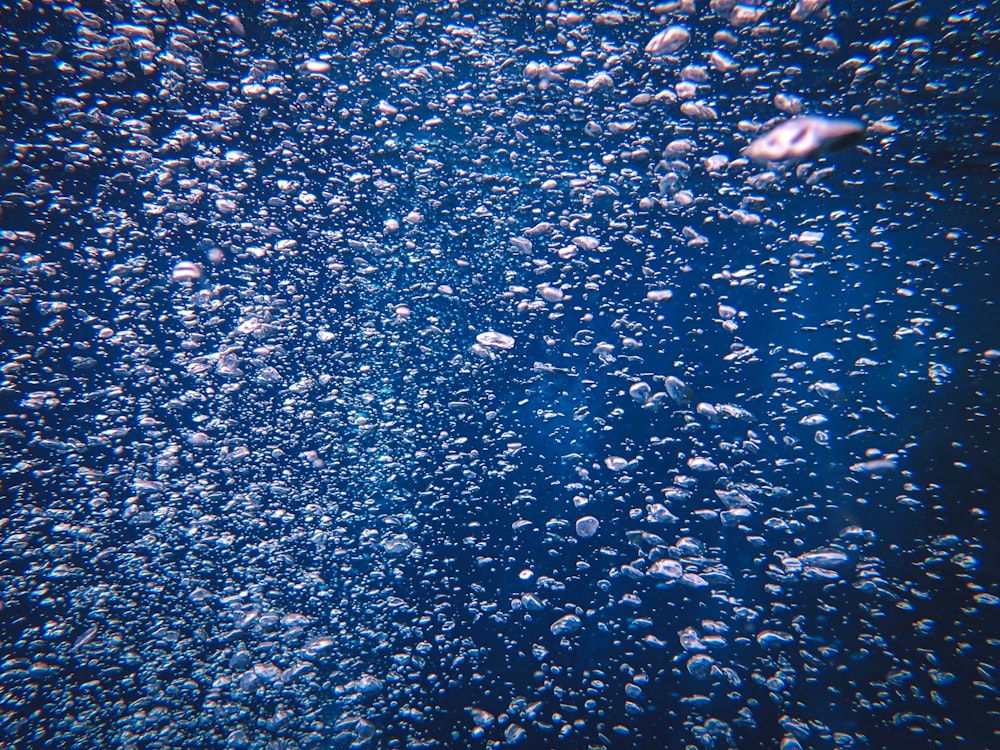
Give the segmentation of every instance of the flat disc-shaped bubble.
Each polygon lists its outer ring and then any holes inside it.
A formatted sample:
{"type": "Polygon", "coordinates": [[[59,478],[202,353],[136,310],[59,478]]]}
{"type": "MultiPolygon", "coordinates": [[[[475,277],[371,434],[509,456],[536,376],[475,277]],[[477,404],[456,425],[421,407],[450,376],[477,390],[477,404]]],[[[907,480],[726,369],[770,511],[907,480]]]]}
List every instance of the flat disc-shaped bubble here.
{"type": "Polygon", "coordinates": [[[690,39],[690,33],[685,27],[677,25],[671,25],[651,38],[645,47],[645,52],[652,57],[658,57],[673,54],[679,51],[687,45],[690,39]]]}
{"type": "Polygon", "coordinates": [[[758,161],[780,161],[809,159],[823,152],[856,144],[863,140],[865,132],[864,124],[852,120],[832,119],[815,116],[804,116],[791,119],[782,123],[753,141],[746,149],[747,156],[758,161]]]}
{"type": "Polygon", "coordinates": [[[582,622],[578,616],[568,614],[553,622],[550,628],[551,632],[557,636],[562,636],[569,635],[578,631],[582,626],[582,622]]]}
{"type": "Polygon", "coordinates": [[[577,536],[581,538],[589,538],[595,535],[598,529],[599,525],[598,519],[592,516],[585,516],[580,518],[576,521],[575,528],[577,536]]]}
{"type": "Polygon", "coordinates": [[[514,338],[506,334],[494,331],[487,331],[478,334],[476,337],[477,342],[482,346],[500,349],[512,349],[515,343],[514,338]]]}
{"type": "Polygon", "coordinates": [[[677,560],[666,558],[657,561],[650,566],[647,573],[650,577],[667,580],[675,580],[681,577],[683,573],[683,567],[677,560]]]}

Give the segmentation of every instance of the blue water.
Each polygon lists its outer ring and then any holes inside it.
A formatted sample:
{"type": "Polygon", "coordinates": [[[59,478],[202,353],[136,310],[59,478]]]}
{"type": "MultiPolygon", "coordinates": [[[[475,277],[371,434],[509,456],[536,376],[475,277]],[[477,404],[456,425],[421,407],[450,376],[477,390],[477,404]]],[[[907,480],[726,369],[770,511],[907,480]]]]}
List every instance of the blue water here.
{"type": "Polygon", "coordinates": [[[147,5],[139,3],[24,6],[4,12],[0,184],[3,325],[0,559],[0,737],[12,748],[348,747],[987,748],[997,745],[997,469],[992,458],[998,402],[995,324],[997,88],[989,63],[998,27],[989,5],[855,3],[794,23],[789,3],[769,4],[761,22],[740,29],[707,6],[688,16],[652,5],[346,4],[147,5]],[[774,94],[798,93],[808,114],[863,119],[865,142],[797,166],[737,164],[710,176],[699,160],[720,152],[732,159],[774,117],[774,94]],[[697,122],[666,97],[631,105],[634,96],[673,90],[683,65],[706,65],[710,81],[697,92],[719,117],[697,122]],[[669,22],[687,26],[692,40],[676,61],[650,60],[642,46],[669,22]],[[628,394],[638,380],[663,393],[667,375],[683,379],[694,399],[642,405],[628,394]],[[709,580],[699,589],[641,574],[664,557],[709,580]],[[845,563],[809,577],[785,561],[815,550],[843,552],[845,563]],[[701,675],[677,636],[695,627],[715,668],[701,675]],[[752,502],[748,516],[729,524],[716,492],[737,489],[752,502]],[[732,33],[738,73],[712,71],[706,56],[726,43],[720,32],[732,33]],[[523,73],[530,62],[575,65],[546,89],[523,73]],[[487,330],[513,336],[512,349],[473,349],[487,330]],[[584,235],[601,244],[566,261],[556,253],[584,235]],[[695,202],[685,207],[663,179],[673,169],[695,202]],[[739,409],[741,415],[708,420],[698,403],[739,409]],[[678,522],[652,523],[647,505],[665,503],[678,522]],[[550,627],[570,613],[582,627],[561,639],[550,627]],[[615,85],[590,91],[580,82],[604,70],[615,85]],[[789,239],[807,229],[825,233],[817,248],[789,239]],[[573,530],[583,515],[601,523],[590,539],[573,530]],[[692,140],[690,156],[663,156],[676,139],[692,140]],[[889,456],[888,471],[858,471],[861,462],[889,456]],[[544,301],[537,284],[561,287],[564,301],[544,301]],[[181,261],[198,264],[200,279],[176,278],[181,261]],[[693,471],[690,458],[711,458],[714,471],[693,471]],[[760,215],[760,224],[739,224],[735,209],[760,215]],[[739,311],[728,331],[719,305],[739,311]]]}

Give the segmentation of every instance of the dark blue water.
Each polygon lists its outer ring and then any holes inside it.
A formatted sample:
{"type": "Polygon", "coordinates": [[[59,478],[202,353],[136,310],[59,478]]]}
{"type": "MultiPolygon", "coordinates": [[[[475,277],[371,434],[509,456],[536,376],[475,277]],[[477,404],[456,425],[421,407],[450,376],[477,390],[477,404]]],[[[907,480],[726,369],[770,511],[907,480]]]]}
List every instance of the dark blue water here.
{"type": "Polygon", "coordinates": [[[7,747],[351,747],[988,748],[997,744],[997,472],[992,431],[998,412],[995,317],[997,88],[989,63],[998,28],[992,6],[864,3],[791,22],[791,4],[770,4],[761,22],[740,29],[708,6],[689,17],[651,6],[325,4],[148,5],[25,5],[4,13],[0,172],[3,292],[0,732],[7,747]],[[699,160],[719,152],[734,160],[753,136],[743,124],[777,118],[776,93],[798,93],[810,114],[864,119],[866,141],[797,167],[737,164],[710,176],[699,160]],[[702,65],[719,48],[739,64],[737,73],[713,71],[696,96],[717,110],[716,120],[693,120],[669,97],[684,65],[702,65]],[[641,48],[666,23],[684,23],[693,38],[676,62],[649,60],[641,48]],[[662,393],[667,375],[683,379],[693,400],[640,405],[628,392],[640,380],[662,393]],[[707,647],[715,668],[699,675],[677,635],[687,628],[724,638],[707,647]],[[845,563],[810,577],[782,562],[817,549],[843,552],[845,563]],[[664,557],[709,580],[701,589],[640,574],[664,557]],[[720,492],[738,490],[753,502],[745,519],[722,522],[720,492]],[[523,74],[530,62],[569,65],[547,89],[523,74]],[[485,330],[513,336],[512,349],[472,349],[485,330]],[[556,253],[584,235],[601,243],[567,260],[556,253]],[[567,613],[581,618],[580,630],[561,638],[550,627],[567,613]],[[698,404],[739,407],[739,416],[708,420],[698,404]],[[663,180],[672,170],[695,201],[685,206],[663,180]],[[666,503],[677,523],[652,523],[647,505],[666,503]],[[199,264],[200,279],[171,278],[181,260],[199,264]],[[593,538],[573,532],[586,514],[601,522],[593,538]],[[815,248],[789,238],[807,229],[825,233],[815,248]],[[534,288],[559,285],[567,298],[546,303],[534,288]],[[694,142],[690,156],[663,155],[678,138],[694,142]],[[886,456],[891,470],[859,471],[862,461],[886,456]],[[584,81],[603,70],[614,86],[588,90],[584,81]],[[736,330],[724,327],[720,304],[737,309],[736,330]],[[711,458],[714,471],[692,471],[694,457],[711,458]],[[736,209],[760,215],[759,225],[736,221],[736,209]],[[496,719],[476,729],[474,708],[496,719]]]}

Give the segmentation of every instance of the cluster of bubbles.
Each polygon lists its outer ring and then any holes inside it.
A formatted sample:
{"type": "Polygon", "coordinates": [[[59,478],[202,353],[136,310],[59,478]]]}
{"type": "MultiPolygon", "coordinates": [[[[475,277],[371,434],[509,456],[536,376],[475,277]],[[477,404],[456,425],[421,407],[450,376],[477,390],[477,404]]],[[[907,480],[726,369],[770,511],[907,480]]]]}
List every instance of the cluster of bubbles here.
{"type": "Polygon", "coordinates": [[[984,440],[998,411],[995,332],[968,322],[991,309],[967,288],[987,278],[997,229],[982,217],[994,199],[988,114],[973,108],[971,92],[991,74],[975,53],[997,25],[972,10],[935,12],[916,0],[851,8],[827,0],[624,3],[201,3],[160,0],[23,2],[3,22],[0,223],[3,324],[0,547],[0,736],[7,747],[401,748],[508,747],[826,748],[988,745],[998,726],[997,617],[996,536],[984,497],[999,486],[984,440]],[[937,175],[953,148],[969,168],[937,175]]]}

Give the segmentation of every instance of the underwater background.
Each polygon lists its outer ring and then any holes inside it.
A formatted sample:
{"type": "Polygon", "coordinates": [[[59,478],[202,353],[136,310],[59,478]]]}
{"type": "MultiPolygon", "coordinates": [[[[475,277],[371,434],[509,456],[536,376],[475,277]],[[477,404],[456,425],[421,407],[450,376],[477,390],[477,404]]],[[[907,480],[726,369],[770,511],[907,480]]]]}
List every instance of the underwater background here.
{"type": "Polygon", "coordinates": [[[997,317],[1000,21],[995,4],[826,0],[619,2],[21,2],[0,11],[0,342],[0,482],[0,740],[8,748],[781,748],[992,748],[1000,746],[997,464],[1000,346],[997,317]]]}

